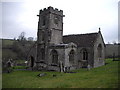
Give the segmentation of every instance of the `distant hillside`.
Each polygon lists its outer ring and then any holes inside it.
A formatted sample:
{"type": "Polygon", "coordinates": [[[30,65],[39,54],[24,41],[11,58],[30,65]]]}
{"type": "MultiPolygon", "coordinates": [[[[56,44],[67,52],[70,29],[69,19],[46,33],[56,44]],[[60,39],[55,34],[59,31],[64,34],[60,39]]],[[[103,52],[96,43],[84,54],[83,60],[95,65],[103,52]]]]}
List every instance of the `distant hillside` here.
{"type": "Polygon", "coordinates": [[[13,44],[15,40],[11,39],[2,39],[2,45],[5,46],[9,46],[13,45],[13,44]]]}
{"type": "Polygon", "coordinates": [[[17,56],[16,51],[15,53],[12,49],[13,44],[15,40],[9,39],[2,39],[2,56],[3,60],[9,59],[10,58],[15,59],[17,56]]]}
{"type": "Polygon", "coordinates": [[[27,40],[23,41],[16,40],[10,39],[2,39],[2,56],[3,60],[7,60],[11,58],[12,59],[26,59],[27,55],[27,54],[32,46],[35,42],[33,41],[25,41],[27,40]]]}

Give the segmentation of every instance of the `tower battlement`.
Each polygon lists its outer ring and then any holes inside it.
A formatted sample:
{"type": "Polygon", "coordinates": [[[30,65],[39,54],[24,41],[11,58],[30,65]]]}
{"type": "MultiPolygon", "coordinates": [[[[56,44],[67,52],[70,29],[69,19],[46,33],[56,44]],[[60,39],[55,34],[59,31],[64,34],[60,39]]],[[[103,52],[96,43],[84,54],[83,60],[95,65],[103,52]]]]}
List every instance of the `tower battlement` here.
{"type": "Polygon", "coordinates": [[[54,8],[50,6],[47,8],[41,9],[39,13],[42,14],[53,13],[61,16],[65,16],[63,14],[63,10],[60,10],[56,8],[54,8]]]}

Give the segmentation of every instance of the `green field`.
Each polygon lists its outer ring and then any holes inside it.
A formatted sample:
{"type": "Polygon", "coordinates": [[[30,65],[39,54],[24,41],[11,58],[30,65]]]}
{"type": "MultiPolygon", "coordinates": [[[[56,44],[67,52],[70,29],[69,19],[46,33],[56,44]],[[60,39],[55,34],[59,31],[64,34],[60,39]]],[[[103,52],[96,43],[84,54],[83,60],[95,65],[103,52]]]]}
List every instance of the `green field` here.
{"type": "Polygon", "coordinates": [[[2,39],[2,45],[4,46],[13,45],[14,41],[13,39],[2,39]]]}
{"type": "Polygon", "coordinates": [[[46,73],[46,76],[40,77],[36,76],[40,73],[44,73],[42,72],[34,71],[15,71],[11,73],[5,73],[3,74],[3,78],[2,87],[5,88],[117,88],[118,86],[118,62],[120,61],[113,61],[109,59],[105,61],[109,64],[107,64],[101,67],[90,69],[92,70],[87,71],[87,69],[82,69],[76,70],[74,71],[78,73],[69,73],[51,72],[43,72],[46,73]],[[57,77],[53,77],[53,74],[57,75],[55,76],[57,77]]]}

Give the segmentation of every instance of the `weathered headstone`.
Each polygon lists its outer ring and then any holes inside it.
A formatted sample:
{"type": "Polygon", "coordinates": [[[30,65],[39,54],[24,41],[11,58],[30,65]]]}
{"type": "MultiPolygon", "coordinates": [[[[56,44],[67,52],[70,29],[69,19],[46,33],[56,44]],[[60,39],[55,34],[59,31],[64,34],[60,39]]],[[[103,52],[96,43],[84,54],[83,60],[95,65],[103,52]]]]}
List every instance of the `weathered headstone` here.
{"type": "Polygon", "coordinates": [[[91,68],[89,64],[88,63],[87,70],[91,70],[89,69],[91,68]]]}

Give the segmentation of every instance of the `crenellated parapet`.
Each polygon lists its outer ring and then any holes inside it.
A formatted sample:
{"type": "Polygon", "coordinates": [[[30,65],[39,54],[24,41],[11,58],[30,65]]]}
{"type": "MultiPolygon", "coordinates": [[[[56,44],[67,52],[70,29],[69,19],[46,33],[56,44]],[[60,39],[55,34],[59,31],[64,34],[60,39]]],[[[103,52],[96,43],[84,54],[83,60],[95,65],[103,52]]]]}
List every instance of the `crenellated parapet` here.
{"type": "Polygon", "coordinates": [[[56,14],[61,16],[65,16],[63,14],[63,10],[59,10],[56,8],[54,8],[50,6],[47,8],[41,9],[39,13],[40,14],[50,14],[48,13],[56,14]]]}

